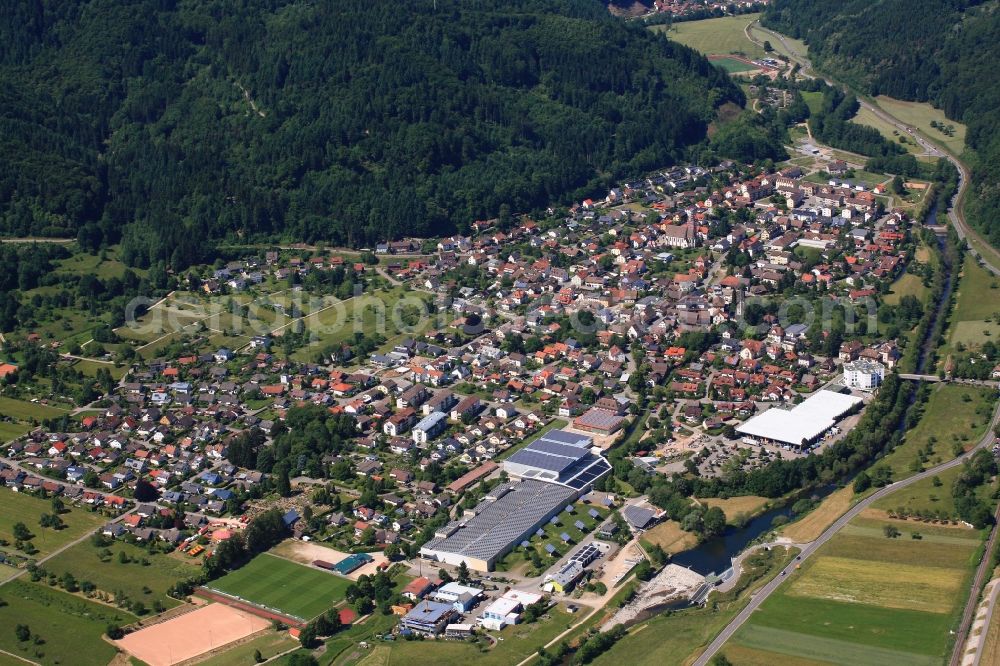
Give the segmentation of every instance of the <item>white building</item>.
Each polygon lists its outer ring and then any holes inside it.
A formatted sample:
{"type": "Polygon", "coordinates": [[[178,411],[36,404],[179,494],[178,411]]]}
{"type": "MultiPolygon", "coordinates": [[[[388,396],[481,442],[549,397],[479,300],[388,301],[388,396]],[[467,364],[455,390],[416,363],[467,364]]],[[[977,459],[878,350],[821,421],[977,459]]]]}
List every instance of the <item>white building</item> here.
{"type": "Polygon", "coordinates": [[[885,373],[885,366],[880,363],[864,359],[860,359],[844,365],[844,381],[846,386],[866,391],[874,390],[882,383],[885,373]]]}
{"type": "Polygon", "coordinates": [[[414,428],[412,435],[414,441],[418,444],[425,444],[433,439],[447,427],[447,414],[439,411],[435,411],[421,420],[414,428]]]}
{"type": "Polygon", "coordinates": [[[487,607],[478,621],[484,628],[497,631],[508,625],[517,624],[524,609],[540,600],[542,595],[530,592],[525,592],[511,589],[487,607]]]}

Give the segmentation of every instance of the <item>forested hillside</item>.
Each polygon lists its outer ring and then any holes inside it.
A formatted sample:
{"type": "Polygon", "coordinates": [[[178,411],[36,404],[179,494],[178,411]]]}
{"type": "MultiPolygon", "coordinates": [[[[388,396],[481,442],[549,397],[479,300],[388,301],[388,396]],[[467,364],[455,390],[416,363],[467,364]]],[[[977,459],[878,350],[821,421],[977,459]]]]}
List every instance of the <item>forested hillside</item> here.
{"type": "Polygon", "coordinates": [[[87,248],[122,239],[122,258],[140,267],[160,260],[176,268],[202,258],[207,239],[280,237],[361,246],[405,234],[442,233],[499,213],[501,205],[527,211],[621,177],[681,159],[687,146],[702,139],[718,105],[743,98],[726,76],[691,50],[610,16],[600,0],[417,0],[410,2],[271,0],[9,0],[0,4],[0,234],[77,235],[87,248]]]}
{"type": "Polygon", "coordinates": [[[948,117],[967,124],[966,142],[974,151],[966,156],[973,169],[973,189],[965,207],[970,221],[986,234],[993,244],[1000,247],[1000,67],[1000,2],[993,0],[849,0],[830,2],[817,0],[777,0],[764,15],[765,26],[807,41],[811,59],[818,68],[834,75],[873,95],[882,94],[905,100],[929,102],[943,110],[948,117]]]}

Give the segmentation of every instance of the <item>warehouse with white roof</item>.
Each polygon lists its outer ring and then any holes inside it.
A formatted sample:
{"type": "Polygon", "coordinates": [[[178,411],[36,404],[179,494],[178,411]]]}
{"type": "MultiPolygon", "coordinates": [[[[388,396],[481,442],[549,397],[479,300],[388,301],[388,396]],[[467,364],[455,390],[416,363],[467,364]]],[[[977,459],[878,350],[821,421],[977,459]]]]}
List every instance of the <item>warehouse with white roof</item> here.
{"type": "Polygon", "coordinates": [[[736,428],[737,432],[744,437],[744,441],[752,443],[768,443],[798,447],[810,445],[818,440],[844,416],[857,405],[863,402],[862,398],[827,390],[821,390],[790,410],[772,408],[750,419],[736,428]]]}

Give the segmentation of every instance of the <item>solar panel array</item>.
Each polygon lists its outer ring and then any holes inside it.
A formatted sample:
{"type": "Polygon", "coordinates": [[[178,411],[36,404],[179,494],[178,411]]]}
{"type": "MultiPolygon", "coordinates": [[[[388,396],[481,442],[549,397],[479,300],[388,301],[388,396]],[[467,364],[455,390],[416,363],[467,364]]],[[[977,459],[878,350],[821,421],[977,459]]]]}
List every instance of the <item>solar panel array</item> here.
{"type": "Polygon", "coordinates": [[[593,441],[589,437],[561,430],[552,430],[516,453],[505,462],[505,467],[510,474],[520,477],[554,481],[578,490],[583,489],[611,470],[610,464],[602,457],[589,452],[593,441]]]}
{"type": "Polygon", "coordinates": [[[434,539],[424,545],[421,552],[440,551],[461,555],[486,561],[492,561],[531,534],[554,512],[558,512],[566,502],[570,501],[576,496],[573,491],[562,486],[527,480],[513,485],[512,490],[495,501],[483,501],[476,507],[477,515],[465,522],[464,526],[448,537],[434,539]]]}

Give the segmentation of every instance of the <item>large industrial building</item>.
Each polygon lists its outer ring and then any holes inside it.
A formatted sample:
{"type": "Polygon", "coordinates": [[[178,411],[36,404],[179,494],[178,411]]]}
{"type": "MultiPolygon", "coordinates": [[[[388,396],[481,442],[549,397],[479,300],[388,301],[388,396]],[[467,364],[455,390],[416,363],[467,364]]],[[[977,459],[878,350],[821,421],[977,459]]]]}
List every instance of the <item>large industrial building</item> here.
{"type": "Polygon", "coordinates": [[[497,485],[473,510],[475,515],[450,522],[435,533],[435,538],[425,544],[420,551],[421,557],[458,566],[464,561],[469,568],[479,571],[492,571],[495,563],[518,544],[531,538],[534,533],[576,499],[577,493],[572,489],[561,485],[532,480],[497,485]]]}
{"type": "Polygon", "coordinates": [[[821,390],[790,410],[772,408],[750,419],[736,428],[737,432],[743,436],[745,441],[756,443],[760,442],[797,447],[814,443],[842,417],[862,401],[861,397],[825,390],[821,390]]]}
{"type": "Polygon", "coordinates": [[[497,486],[474,508],[472,516],[453,521],[437,531],[434,538],[421,548],[421,557],[458,566],[463,560],[469,568],[481,571],[492,571],[496,562],[520,543],[528,540],[554,516],[592,488],[594,482],[612,470],[605,458],[593,449],[593,440],[585,435],[554,429],[544,434],[513,455],[503,463],[503,468],[514,481],[497,486]]]}
{"type": "Polygon", "coordinates": [[[544,434],[527,446],[516,453],[503,463],[505,470],[511,477],[536,480],[563,485],[581,493],[590,489],[595,481],[611,471],[611,466],[603,456],[592,451],[593,441],[589,436],[561,430],[553,430],[544,434]]]}

